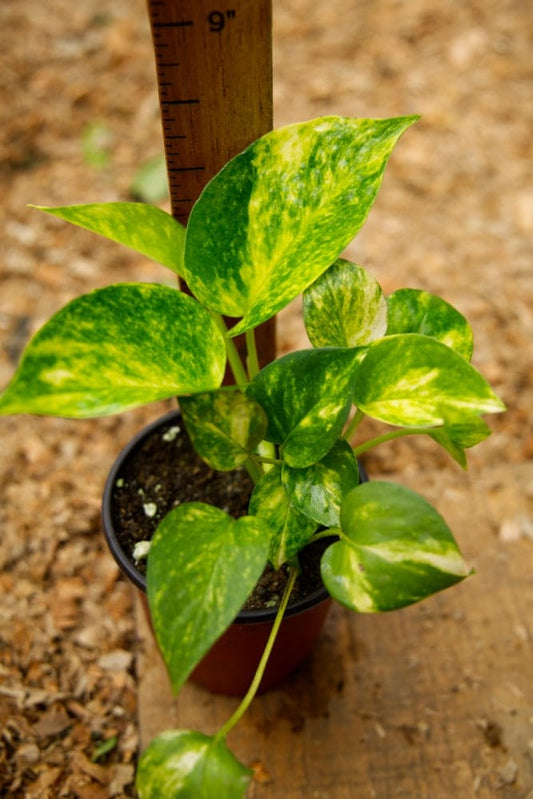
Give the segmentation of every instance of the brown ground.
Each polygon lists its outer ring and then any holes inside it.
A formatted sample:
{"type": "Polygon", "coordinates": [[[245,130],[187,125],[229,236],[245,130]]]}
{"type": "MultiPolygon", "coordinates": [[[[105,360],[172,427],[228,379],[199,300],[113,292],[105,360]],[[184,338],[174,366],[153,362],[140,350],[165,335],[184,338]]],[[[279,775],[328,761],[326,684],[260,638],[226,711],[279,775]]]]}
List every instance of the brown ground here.
{"type": "MultiPolygon", "coordinates": [[[[346,0],[275,0],[275,125],[329,113],[369,117],[421,112],[423,120],[406,134],[391,162],[381,194],[365,228],[349,251],[353,258],[374,269],[387,292],[406,284],[440,293],[471,318],[477,346],[475,361],[508,403],[509,413],[493,421],[494,436],[471,455],[472,488],[490,512],[488,524],[478,537],[466,526],[457,535],[479,572],[495,575],[518,620],[503,642],[495,607],[487,611],[482,632],[488,653],[502,645],[516,653],[517,673],[497,673],[501,692],[493,716],[469,719],[471,734],[479,743],[480,765],[471,782],[472,795],[524,799],[533,788],[531,678],[533,507],[531,409],[533,405],[533,293],[530,270],[533,194],[531,184],[531,12],[525,0],[455,0],[433,5],[423,0],[352,3],[346,0]],[[504,583],[520,573],[520,590],[504,583]],[[510,726],[517,702],[521,726],[510,726]]],[[[138,744],[131,595],[104,549],[100,532],[99,504],[103,481],[117,451],[144,422],[160,414],[161,405],[119,417],[84,423],[31,418],[0,420],[0,593],[0,795],[12,797],[133,797],[132,783],[138,744]]],[[[86,4],[61,0],[4,0],[0,9],[0,169],[3,237],[0,306],[0,387],[8,381],[23,342],[54,310],[82,291],[124,279],[166,279],[161,270],[138,257],[26,208],[28,203],[56,204],[129,198],[128,189],[138,165],[162,149],[148,20],[142,0],[92,0],[86,4]],[[102,169],[88,164],[82,153],[83,131],[96,122],[105,123],[109,161],[102,169]]],[[[407,442],[372,458],[370,469],[390,476],[402,467],[401,479],[452,510],[457,469],[430,445],[407,442]]],[[[282,348],[297,343],[294,311],[282,315],[282,348]]],[[[387,707],[383,716],[368,722],[381,746],[387,729],[387,707]]],[[[484,665],[469,679],[484,688],[484,665]]],[[[412,739],[426,729],[405,727],[412,739]]],[[[357,794],[387,799],[392,793],[357,794]]]]}

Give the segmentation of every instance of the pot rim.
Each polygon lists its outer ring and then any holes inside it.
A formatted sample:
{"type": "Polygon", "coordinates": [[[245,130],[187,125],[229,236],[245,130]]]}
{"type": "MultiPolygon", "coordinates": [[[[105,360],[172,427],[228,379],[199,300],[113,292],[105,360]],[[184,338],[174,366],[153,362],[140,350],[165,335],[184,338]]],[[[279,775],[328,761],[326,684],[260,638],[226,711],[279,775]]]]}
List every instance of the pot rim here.
{"type": "MultiPolygon", "coordinates": [[[[175,409],[159,417],[139,431],[124,447],[116,458],[105,483],[102,502],[102,515],[103,531],[111,553],[121,570],[136,587],[143,592],[147,592],[146,577],[136,569],[133,563],[123,550],[116,535],[111,512],[112,496],[113,489],[119,472],[126,458],[157,428],[182,419],[180,409],[175,409]]],[[[325,587],[321,586],[310,594],[289,604],[286,611],[285,616],[292,616],[302,612],[319,603],[331,598],[325,587]]],[[[235,619],[233,623],[244,624],[262,622],[273,622],[276,616],[277,608],[241,610],[235,619]]],[[[361,481],[368,479],[360,464],[361,481]]]]}

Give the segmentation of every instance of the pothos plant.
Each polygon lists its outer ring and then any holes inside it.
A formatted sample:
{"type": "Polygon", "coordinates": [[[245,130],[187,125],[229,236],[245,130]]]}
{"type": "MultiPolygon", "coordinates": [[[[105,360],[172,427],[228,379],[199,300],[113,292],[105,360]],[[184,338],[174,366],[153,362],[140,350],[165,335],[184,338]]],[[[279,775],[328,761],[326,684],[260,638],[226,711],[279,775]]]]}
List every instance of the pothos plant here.
{"type": "Polygon", "coordinates": [[[163,264],[185,281],[193,296],[181,292],[176,284],[113,284],[75,299],[50,319],[28,344],[12,381],[0,398],[0,412],[90,417],[116,413],[155,400],[176,396],[196,452],[214,469],[224,471],[245,465],[255,484],[246,517],[235,520],[218,507],[190,502],[174,508],[157,527],[148,557],[147,588],[154,629],[176,693],[203,656],[236,616],[269,560],[276,569],[289,563],[290,578],[254,682],[233,716],[213,737],[182,729],[161,734],[142,754],[137,775],[139,797],[242,797],[251,775],[226,747],[225,736],[243,714],[256,691],[298,571],[298,553],[311,542],[326,536],[334,538],[320,560],[322,580],[332,597],[356,612],[384,612],[414,603],[463,579],[470,572],[444,519],[425,499],[401,485],[377,480],[359,485],[357,457],[376,444],[415,433],[431,437],[465,468],[465,450],[486,438],[490,431],[481,415],[503,410],[503,404],[471,362],[473,333],[464,317],[443,300],[419,289],[399,289],[386,298],[375,280],[364,268],[339,257],[363,224],[378,191],[388,157],[401,134],[417,119],[410,117],[376,120],[327,117],[270,132],[235,157],[211,180],[195,204],[186,229],[163,210],[137,203],[113,203],[42,209],[54,215],[129,246],[163,264]],[[253,330],[303,292],[303,321],[312,347],[287,354],[260,369],[253,330]],[[389,425],[379,437],[366,441],[359,434],[365,416],[389,425]],[[247,360],[241,363],[233,339],[245,333],[247,360]],[[227,362],[233,371],[234,385],[221,385],[227,362]],[[223,317],[238,319],[229,330],[223,317]]]}

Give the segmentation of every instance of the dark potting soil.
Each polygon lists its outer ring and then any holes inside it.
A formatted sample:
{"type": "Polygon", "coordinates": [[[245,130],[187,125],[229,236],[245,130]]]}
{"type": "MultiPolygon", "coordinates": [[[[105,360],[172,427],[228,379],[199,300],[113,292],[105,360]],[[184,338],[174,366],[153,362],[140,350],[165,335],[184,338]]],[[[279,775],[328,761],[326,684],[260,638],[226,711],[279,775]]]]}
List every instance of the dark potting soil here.
{"type": "MultiPolygon", "coordinates": [[[[112,516],[116,535],[125,554],[133,561],[133,550],[138,541],[150,541],[160,521],[175,507],[185,502],[199,501],[214,505],[236,518],[247,514],[249,498],[254,484],[244,468],[228,472],[218,472],[212,469],[196,454],[181,419],[176,420],[158,427],[130,454],[117,477],[112,493],[112,516]]],[[[320,574],[320,556],[331,540],[323,539],[303,549],[300,555],[301,570],[290,598],[294,601],[315,591],[322,586],[320,574]]],[[[272,608],[278,606],[288,578],[288,567],[283,567],[276,571],[268,564],[263,574],[245,605],[246,609],[272,608]]],[[[143,559],[134,564],[140,573],[145,574],[147,562],[143,559]]]]}

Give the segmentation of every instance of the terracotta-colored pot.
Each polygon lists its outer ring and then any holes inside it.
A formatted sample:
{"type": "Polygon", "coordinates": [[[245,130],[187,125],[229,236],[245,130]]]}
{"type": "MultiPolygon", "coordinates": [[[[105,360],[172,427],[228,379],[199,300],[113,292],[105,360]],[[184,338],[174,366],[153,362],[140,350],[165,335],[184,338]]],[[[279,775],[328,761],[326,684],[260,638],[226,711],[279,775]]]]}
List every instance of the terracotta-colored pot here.
{"type": "MultiPolygon", "coordinates": [[[[191,675],[191,680],[208,688],[213,692],[231,695],[243,695],[249,687],[262,654],[276,615],[276,609],[241,610],[234,622],[216,642],[191,675]]],[[[310,595],[289,604],[281,626],[260,687],[260,692],[275,688],[300,665],[311,653],[317,641],[332,600],[323,585],[310,595]]],[[[111,552],[122,571],[139,590],[149,619],[149,612],[146,594],[146,580],[123,550],[117,537],[113,520],[112,503],[113,489],[125,462],[146,439],[155,434],[161,426],[180,423],[181,417],[179,411],[174,411],[146,427],[123,449],[110,471],[104,490],[102,512],[104,532],[111,552]]],[[[362,480],[367,477],[362,472],[362,480]]]]}
{"type": "MultiPolygon", "coordinates": [[[[241,611],[234,622],[215,643],[193,671],[189,679],[196,684],[204,686],[214,693],[237,696],[243,696],[251,684],[273,625],[275,611],[241,611]]],[[[278,686],[308,658],[316,644],[332,601],[329,595],[323,596],[321,591],[320,599],[312,595],[302,602],[300,607],[297,602],[289,608],[282,622],[258,692],[262,693],[278,686]],[[307,604],[312,598],[315,603],[307,604]]],[[[146,593],[141,592],[141,600],[151,627],[150,614],[146,593]]]]}

